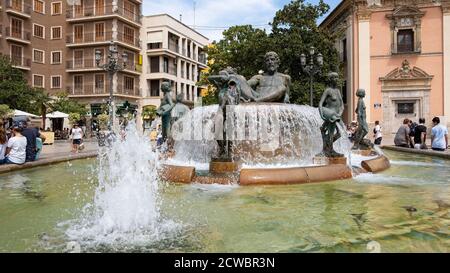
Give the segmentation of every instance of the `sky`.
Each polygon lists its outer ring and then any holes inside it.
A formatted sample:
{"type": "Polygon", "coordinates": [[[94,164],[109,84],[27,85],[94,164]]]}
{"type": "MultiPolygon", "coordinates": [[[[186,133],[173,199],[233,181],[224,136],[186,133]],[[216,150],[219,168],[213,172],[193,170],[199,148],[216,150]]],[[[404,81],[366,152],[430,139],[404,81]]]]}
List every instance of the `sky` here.
{"type": "MultiPolygon", "coordinates": [[[[259,28],[269,28],[268,24],[273,18],[276,12],[291,1],[289,0],[195,0],[196,9],[194,23],[194,0],[143,0],[143,15],[149,15],[167,13],[178,20],[182,14],[182,22],[187,25],[192,27],[195,25],[195,29],[202,34],[210,39],[210,41],[221,39],[223,30],[235,25],[243,25],[250,24],[259,28]]],[[[340,0],[325,0],[331,7],[330,11],[339,4],[340,0]]],[[[320,0],[307,0],[307,2],[316,3],[320,0]]]]}

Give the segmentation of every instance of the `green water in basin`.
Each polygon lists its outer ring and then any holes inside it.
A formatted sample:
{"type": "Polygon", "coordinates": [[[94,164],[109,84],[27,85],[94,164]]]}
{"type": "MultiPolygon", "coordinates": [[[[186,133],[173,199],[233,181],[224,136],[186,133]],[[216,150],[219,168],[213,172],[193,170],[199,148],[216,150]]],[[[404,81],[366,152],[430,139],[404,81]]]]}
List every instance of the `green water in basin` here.
{"type": "MultiPolygon", "coordinates": [[[[392,152],[387,152],[393,163],[392,168],[380,174],[363,175],[351,180],[307,185],[252,187],[185,185],[167,185],[161,188],[161,213],[167,218],[181,224],[182,228],[170,236],[160,240],[137,246],[122,244],[101,245],[84,249],[82,241],[80,250],[88,252],[107,251],[182,252],[369,252],[366,245],[374,240],[382,252],[450,252],[450,164],[447,160],[392,152]],[[403,206],[413,206],[418,212],[409,213],[403,206]]],[[[86,160],[27,170],[0,176],[0,252],[63,252],[69,241],[65,233],[72,220],[83,217],[83,207],[92,202],[97,182],[95,172],[96,160],[86,160]]]]}

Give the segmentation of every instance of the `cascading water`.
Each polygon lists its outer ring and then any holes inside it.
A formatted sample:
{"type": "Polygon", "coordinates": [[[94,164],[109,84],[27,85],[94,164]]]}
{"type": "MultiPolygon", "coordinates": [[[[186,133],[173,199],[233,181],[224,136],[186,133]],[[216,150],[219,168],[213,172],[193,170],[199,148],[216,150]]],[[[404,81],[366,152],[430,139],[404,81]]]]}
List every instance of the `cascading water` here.
{"type": "Polygon", "coordinates": [[[139,135],[134,123],[127,127],[125,137],[121,136],[108,147],[100,150],[98,169],[98,183],[93,204],[87,205],[82,219],[68,229],[66,233],[70,240],[76,241],[82,244],[89,242],[91,247],[121,243],[134,245],[145,244],[162,239],[164,234],[177,226],[173,221],[164,220],[161,216],[159,194],[159,184],[157,176],[157,154],[153,152],[150,140],[139,135]]]}
{"type": "MultiPolygon", "coordinates": [[[[235,159],[239,159],[244,165],[255,167],[297,166],[312,165],[314,157],[322,151],[323,146],[320,128],[323,122],[317,108],[287,104],[244,104],[228,108],[227,119],[231,119],[228,125],[228,139],[232,139],[233,145],[232,154],[235,159]]],[[[211,158],[215,156],[217,151],[217,145],[214,139],[214,121],[218,108],[217,106],[200,107],[196,108],[180,120],[173,126],[172,131],[175,141],[175,156],[172,160],[177,163],[181,162],[187,165],[199,165],[210,162],[211,158]]],[[[335,150],[345,155],[350,155],[351,144],[345,132],[345,128],[340,128],[342,136],[335,144],[335,150]]]]}

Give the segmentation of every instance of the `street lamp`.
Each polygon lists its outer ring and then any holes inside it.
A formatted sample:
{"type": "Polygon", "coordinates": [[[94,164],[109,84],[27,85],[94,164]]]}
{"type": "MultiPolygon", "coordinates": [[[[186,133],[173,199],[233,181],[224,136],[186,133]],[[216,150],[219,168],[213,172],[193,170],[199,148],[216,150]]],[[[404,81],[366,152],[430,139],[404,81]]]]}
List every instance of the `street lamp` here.
{"type": "Polygon", "coordinates": [[[95,59],[97,67],[101,68],[108,73],[109,77],[109,92],[110,90],[109,99],[109,121],[108,128],[111,132],[114,121],[114,109],[113,86],[113,80],[114,76],[117,72],[125,69],[128,61],[128,54],[124,53],[122,54],[123,64],[119,64],[119,54],[116,46],[112,40],[109,47],[108,58],[104,64],[100,64],[102,59],[102,55],[101,51],[97,50],[95,52],[95,59]]]}
{"type": "Polygon", "coordinates": [[[301,55],[300,59],[302,68],[305,73],[309,75],[310,79],[310,106],[313,107],[314,100],[313,93],[313,82],[314,76],[320,72],[322,67],[323,67],[323,57],[321,53],[318,53],[316,57],[315,54],[315,49],[314,47],[310,47],[309,55],[310,59],[309,64],[307,64],[307,56],[304,55],[306,54],[301,54],[301,55]],[[315,61],[316,58],[316,63],[315,61]]]}

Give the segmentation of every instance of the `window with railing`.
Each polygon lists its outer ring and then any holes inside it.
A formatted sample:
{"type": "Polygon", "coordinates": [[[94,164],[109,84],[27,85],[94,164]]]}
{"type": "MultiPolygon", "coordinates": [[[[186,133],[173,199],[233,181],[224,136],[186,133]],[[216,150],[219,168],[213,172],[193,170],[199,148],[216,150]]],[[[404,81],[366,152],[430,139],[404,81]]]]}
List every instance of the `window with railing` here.
{"type": "Polygon", "coordinates": [[[13,65],[17,65],[21,66],[23,62],[23,48],[20,46],[15,45],[11,45],[11,61],[13,65]]]}
{"type": "Polygon", "coordinates": [[[124,42],[131,43],[129,44],[134,44],[134,29],[126,26],[124,26],[123,30],[124,30],[123,34],[123,38],[124,42]]]}
{"type": "Polygon", "coordinates": [[[155,97],[160,97],[160,85],[159,80],[151,80],[150,83],[150,96],[155,97]]]}
{"type": "Polygon", "coordinates": [[[104,41],[105,37],[105,24],[103,23],[96,23],[95,26],[95,40],[98,41],[104,41]]]}
{"type": "Polygon", "coordinates": [[[34,0],[33,3],[33,10],[38,13],[44,14],[45,12],[45,5],[44,1],[38,0],[34,0]]]}
{"type": "Polygon", "coordinates": [[[11,8],[18,11],[22,12],[23,11],[24,3],[23,5],[23,0],[12,0],[11,3],[11,8]]]}
{"type": "Polygon", "coordinates": [[[58,15],[62,14],[62,2],[53,2],[51,5],[51,11],[52,15],[58,15]]]}
{"type": "Polygon", "coordinates": [[[43,75],[39,75],[33,74],[33,87],[37,87],[44,88],[44,77],[43,75]]]}
{"type": "Polygon", "coordinates": [[[95,77],[94,81],[95,93],[104,93],[105,89],[105,75],[103,74],[95,74],[94,79],[95,77]]]}
{"type": "Polygon", "coordinates": [[[74,5],[74,10],[75,16],[79,17],[84,16],[84,0],[78,0],[76,3],[79,5],[74,5]]]}
{"type": "Polygon", "coordinates": [[[83,42],[84,30],[84,25],[75,25],[74,28],[74,42],[80,43],[83,42]]]}
{"type": "Polygon", "coordinates": [[[136,5],[127,0],[124,0],[123,6],[124,12],[124,16],[134,21],[135,19],[136,21],[136,5]]]}
{"type": "Polygon", "coordinates": [[[62,77],[60,76],[51,76],[51,88],[54,89],[60,89],[61,87],[62,81],[62,77]]]}
{"type": "Polygon", "coordinates": [[[22,37],[23,27],[22,29],[23,24],[22,20],[15,18],[11,18],[11,36],[17,38],[22,39],[22,37]]]}
{"type": "Polygon", "coordinates": [[[162,43],[158,42],[159,43],[149,43],[147,44],[147,48],[148,50],[157,49],[161,49],[162,47],[162,43]]]}
{"type": "Polygon", "coordinates": [[[81,68],[83,67],[84,59],[84,51],[82,50],[75,50],[74,53],[74,68],[81,68]]]}
{"type": "Polygon", "coordinates": [[[124,90],[126,90],[128,92],[133,92],[134,90],[134,78],[132,77],[124,76],[124,90]]]}
{"type": "Polygon", "coordinates": [[[45,38],[45,27],[41,25],[35,24],[33,24],[33,36],[36,37],[43,39],[45,38]]]}
{"type": "Polygon", "coordinates": [[[74,88],[75,92],[82,92],[83,88],[83,85],[84,79],[83,75],[74,75],[74,88]]]}
{"type": "Polygon", "coordinates": [[[103,0],[95,0],[95,15],[104,15],[105,13],[105,1],[103,0]]]}
{"type": "Polygon", "coordinates": [[[61,64],[62,62],[62,52],[60,51],[54,51],[52,52],[51,53],[51,64],[61,64]]]}
{"type": "Polygon", "coordinates": [[[44,63],[45,58],[45,54],[44,51],[36,49],[33,49],[33,62],[38,63],[44,63]]]}
{"type": "Polygon", "coordinates": [[[55,26],[57,27],[52,27],[51,30],[51,39],[61,39],[62,37],[62,27],[60,26],[55,26]]]}

